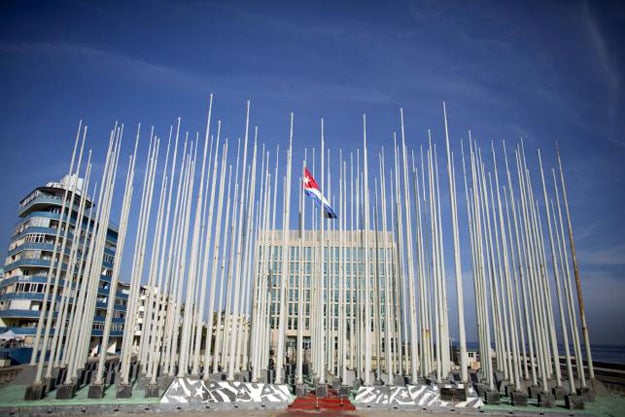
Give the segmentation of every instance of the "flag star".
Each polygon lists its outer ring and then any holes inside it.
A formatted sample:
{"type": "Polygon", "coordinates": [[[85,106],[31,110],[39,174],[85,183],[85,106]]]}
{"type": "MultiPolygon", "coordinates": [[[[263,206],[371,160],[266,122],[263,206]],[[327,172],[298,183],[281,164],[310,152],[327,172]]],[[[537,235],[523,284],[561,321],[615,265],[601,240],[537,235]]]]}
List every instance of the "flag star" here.
{"type": "Polygon", "coordinates": [[[199,397],[202,398],[203,396],[203,390],[201,386],[197,387],[196,390],[195,397],[199,397]]]}

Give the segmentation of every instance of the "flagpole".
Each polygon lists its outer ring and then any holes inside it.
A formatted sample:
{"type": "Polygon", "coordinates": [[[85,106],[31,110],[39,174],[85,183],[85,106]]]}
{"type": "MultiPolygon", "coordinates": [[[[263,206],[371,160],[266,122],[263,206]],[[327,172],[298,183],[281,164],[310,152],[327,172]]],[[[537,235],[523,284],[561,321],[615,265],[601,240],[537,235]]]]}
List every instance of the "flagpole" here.
{"type": "Polygon", "coordinates": [[[149,384],[156,385],[156,363],[160,357],[161,340],[157,339],[156,331],[157,321],[149,319],[156,310],[156,318],[160,317],[163,293],[162,288],[162,270],[167,243],[169,216],[175,172],[174,168],[176,163],[178,142],[178,130],[176,134],[172,162],[172,170],[168,176],[170,149],[173,130],[173,126],[170,127],[166,156],[163,168],[159,201],[159,207],[157,215],[157,226],[155,234],[157,239],[152,247],[150,263],[147,302],[145,314],[146,320],[142,329],[143,334],[140,343],[140,351],[139,360],[145,376],[150,380],[149,384]],[[152,348],[156,345],[155,355],[150,355],[152,348]],[[150,345],[149,341],[154,341],[150,345]]]}
{"type": "Polygon", "coordinates": [[[363,222],[364,234],[364,260],[365,264],[364,273],[364,296],[365,300],[364,305],[364,321],[365,327],[364,331],[365,337],[365,349],[364,386],[371,386],[371,343],[370,339],[371,335],[370,286],[369,244],[370,219],[369,214],[369,200],[368,177],[367,137],[366,134],[366,115],[363,114],[363,206],[364,224],[363,222]]]}
{"type": "MultiPolygon", "coordinates": [[[[508,258],[508,243],[506,230],[504,222],[502,205],[500,191],[499,178],[495,151],[493,142],[491,142],[491,146],[495,179],[495,183],[497,191],[497,206],[503,261],[503,275],[502,279],[505,281],[506,287],[505,292],[507,297],[503,298],[504,309],[507,308],[507,316],[506,323],[510,322],[509,327],[510,336],[507,341],[511,346],[506,349],[506,355],[510,376],[514,383],[516,390],[521,389],[519,377],[520,372],[518,358],[518,347],[516,323],[516,316],[512,296],[512,292],[510,284],[510,274],[508,258]]],[[[504,290],[502,283],[502,293],[504,290]]]]}
{"type": "Polygon", "coordinates": [[[247,218],[248,226],[246,240],[246,255],[242,258],[245,262],[243,275],[244,277],[244,285],[243,304],[241,308],[241,316],[245,324],[243,335],[237,348],[237,359],[243,363],[244,369],[246,372],[249,366],[247,352],[249,332],[250,328],[247,317],[249,313],[249,307],[250,283],[252,265],[250,263],[254,258],[252,246],[255,241],[254,221],[255,217],[254,207],[256,203],[256,175],[257,169],[258,127],[254,127],[254,144],[252,160],[251,177],[248,200],[248,213],[247,218]]]}
{"type": "MultiPolygon", "coordinates": [[[[229,284],[226,281],[226,261],[228,246],[228,237],[233,241],[232,236],[228,234],[228,228],[232,232],[231,217],[232,165],[228,165],[228,179],[226,191],[226,212],[225,219],[223,223],[224,229],[223,236],[221,242],[221,249],[217,241],[220,234],[217,234],[213,255],[213,262],[212,279],[215,286],[217,282],[217,267],[219,263],[219,256],[221,256],[221,262],[219,278],[219,293],[218,298],[219,302],[217,314],[217,321],[215,329],[216,333],[213,354],[212,373],[215,374],[222,372],[222,360],[226,357],[222,356],[225,351],[223,343],[226,339],[225,334],[226,328],[222,330],[222,321],[224,326],[228,323],[227,319],[228,309],[227,311],[228,303],[224,301],[224,287],[229,284]]],[[[222,169],[222,173],[225,165],[226,160],[228,141],[226,140],[223,156],[224,159],[222,169]]],[[[212,313],[210,309],[208,314],[212,313]]],[[[211,318],[211,324],[213,319],[211,318]]]]}
{"type": "Polygon", "coordinates": [[[288,240],[289,232],[290,200],[292,160],[293,122],[293,113],[291,113],[290,118],[289,148],[287,152],[287,162],[283,205],[284,211],[283,219],[282,254],[281,283],[280,290],[280,309],[278,337],[275,384],[283,384],[284,357],[285,343],[286,316],[287,292],[287,287],[289,279],[289,244],[288,240]]]}
{"type": "MultiPolygon", "coordinates": [[[[526,346],[529,345],[532,350],[531,333],[529,323],[529,310],[527,307],[526,279],[524,279],[523,262],[523,248],[521,244],[522,238],[519,229],[519,220],[517,217],[517,210],[510,170],[508,160],[506,147],[504,141],[503,146],[504,159],[506,170],[506,174],[509,191],[509,195],[515,234],[515,239],[518,262],[518,280],[521,284],[521,296],[523,303],[523,310],[525,322],[525,326],[528,338],[528,343],[525,342],[525,333],[520,325],[521,344],[523,361],[523,366],[525,379],[529,379],[530,375],[527,364],[527,359],[526,346]]],[[[519,320],[521,320],[520,301],[518,298],[518,288],[517,290],[517,304],[519,312],[519,320]]],[[[517,285],[515,279],[515,289],[517,285]]],[[[533,362],[533,354],[531,359],[533,362]]]]}
{"type": "Polygon", "coordinates": [[[578,306],[580,315],[585,348],[586,352],[589,376],[591,380],[595,379],[594,369],[588,328],[585,311],[581,285],[581,281],[579,267],[573,234],[572,224],[565,181],[560,153],[558,147],[557,153],[560,177],[564,204],[567,221],[568,233],[572,261],[573,263],[574,274],[578,300],[578,306]]]}
{"type": "MultiPolygon", "coordinates": [[[[300,270],[299,273],[298,296],[298,309],[297,332],[297,358],[296,383],[300,385],[304,383],[303,376],[303,333],[305,326],[306,315],[303,311],[304,293],[304,253],[305,225],[305,211],[303,187],[300,184],[299,191],[300,225],[299,265],[300,270]]],[[[304,171],[306,168],[306,150],[304,158],[302,162],[302,181],[304,177],[304,171]]]]}
{"type": "MultiPolygon", "coordinates": [[[[212,253],[209,255],[208,249],[210,243],[210,239],[206,239],[206,245],[205,249],[203,271],[202,275],[207,282],[210,276],[211,283],[209,304],[207,320],[207,332],[204,349],[204,368],[203,379],[208,380],[210,373],[210,364],[209,357],[213,330],[215,302],[218,281],[217,276],[217,270],[219,262],[218,256],[220,251],[220,243],[222,227],[222,217],[222,213],[225,190],[225,180],[227,163],[228,145],[227,138],[222,148],[222,156],[220,174],[219,192],[217,206],[217,217],[215,235],[213,241],[212,253]],[[207,271],[209,260],[212,255],[212,268],[209,276],[207,271]]],[[[215,342],[211,358],[213,361],[213,372],[216,373],[215,364],[215,354],[218,346],[215,342]]],[[[213,176],[215,179],[216,173],[218,151],[215,156],[215,169],[213,176]]],[[[217,147],[219,143],[220,123],[218,120],[218,134],[217,147]]],[[[221,317],[220,309],[216,314],[221,317]]],[[[220,331],[218,327],[214,331],[216,332],[220,331]]]]}
{"type": "Polygon", "coordinates": [[[252,294],[250,320],[250,335],[245,347],[250,356],[249,361],[252,382],[258,382],[260,368],[258,362],[258,351],[260,344],[258,338],[258,326],[260,322],[258,314],[262,295],[261,288],[261,275],[262,265],[264,261],[264,253],[260,243],[261,235],[265,228],[266,206],[266,188],[267,184],[266,169],[265,163],[267,162],[265,151],[265,145],[263,144],[261,150],[261,167],[260,171],[261,179],[259,197],[257,204],[256,216],[254,230],[254,252],[253,265],[250,269],[253,281],[251,290],[252,294]]]}
{"type": "MultiPolygon", "coordinates": [[[[325,275],[326,271],[325,267],[324,238],[324,231],[325,225],[324,218],[324,211],[321,206],[319,209],[319,231],[320,235],[319,246],[319,258],[318,262],[320,274],[318,278],[320,281],[318,292],[318,308],[319,306],[318,316],[319,316],[317,325],[319,330],[318,359],[317,369],[318,373],[319,384],[325,384],[325,365],[324,361],[325,355],[325,340],[326,334],[324,324],[324,311],[325,305],[324,301],[325,285],[325,275]]],[[[324,121],[321,117],[321,146],[320,150],[321,160],[321,183],[323,186],[325,177],[324,162],[325,155],[324,140],[324,121]]]]}
{"type": "Polygon", "coordinates": [[[563,264],[564,275],[564,284],[568,302],[568,307],[569,321],[573,338],[576,361],[576,366],[579,377],[581,387],[585,389],[586,385],[585,370],[583,364],[583,360],[580,342],[577,325],[577,320],[576,313],[574,309],[574,298],[572,292],[570,283],[571,279],[568,256],[565,246],[565,238],[564,225],[556,176],[555,169],[552,169],[553,182],[555,192],[559,223],[560,227],[557,233],[561,264],[563,264]]]}

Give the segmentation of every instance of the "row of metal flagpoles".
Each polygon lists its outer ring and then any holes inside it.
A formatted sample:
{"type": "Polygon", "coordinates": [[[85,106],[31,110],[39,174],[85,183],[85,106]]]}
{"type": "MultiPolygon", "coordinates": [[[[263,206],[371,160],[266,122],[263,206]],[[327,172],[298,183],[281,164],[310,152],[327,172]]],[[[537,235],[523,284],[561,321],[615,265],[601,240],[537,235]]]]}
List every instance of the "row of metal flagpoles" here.
{"type": "Polygon", "coordinates": [[[362,147],[331,160],[321,119],[319,153],[306,150],[301,163],[293,156],[294,116],[290,116],[285,166],[281,166],[279,147],[273,154],[258,142],[258,127],[250,140],[250,102],[246,105],[245,126],[234,158],[228,140],[221,138],[221,120],[213,133],[211,94],[204,136],[181,133],[181,119],[170,128],[163,160],[162,139],[151,129],[140,197],[134,194],[136,161],[141,134],[138,126],[133,153],[129,158],[113,266],[102,266],[111,250],[107,238],[125,126],[116,124],[111,133],[94,210],[87,208],[87,190],[92,180],[91,152],[82,166],[87,128],[79,125],[68,175],[86,178],[81,191],[71,183],[64,195],[31,363],[37,366],[36,385],[51,377],[54,367],[66,369],[65,384],[75,384],[88,359],[95,312],[105,315],[94,385],[102,385],[111,330],[122,324],[114,309],[119,279],[130,281],[121,352],[118,385],[130,386],[132,366],[137,366],[149,385],[156,386],[160,376],[224,378],[231,381],[246,373],[251,381],[264,380],[273,366],[277,385],[288,382],[285,363],[295,359],[294,384],[304,383],[304,362],[318,383],[362,381],[365,386],[383,379],[388,385],[430,377],[441,383],[457,368],[461,382],[468,382],[466,325],[474,327],[479,342],[484,380],[493,388],[495,371],[520,390],[523,380],[547,390],[549,380],[586,387],[582,345],[586,351],[590,379],[594,377],[564,174],[558,153],[558,170],[552,170],[552,181],[546,179],[539,151],[540,186],[535,188],[522,141],[514,146],[514,164],[510,164],[504,142],[502,149],[506,175],[500,180],[495,145],[491,145],[489,160],[468,131],[468,139],[460,143],[463,183],[456,176],[457,159],[449,136],[445,103],[443,109],[448,199],[442,198],[438,151],[429,131],[425,148],[410,142],[405,134],[403,109],[399,116],[399,142],[394,132],[390,154],[379,149],[376,164],[368,152],[366,116],[362,121],[362,147]],[[294,357],[289,358],[287,331],[290,315],[298,316],[294,357]],[[109,274],[107,307],[97,307],[101,274],[109,274]],[[451,362],[450,334],[458,334],[458,368],[451,362]],[[128,228],[136,231],[133,251],[124,249],[128,228]],[[120,276],[123,256],[131,256],[129,276],[120,276]],[[475,306],[475,323],[465,321],[465,305],[475,306]],[[566,372],[560,369],[559,343],[564,345],[566,372]],[[307,294],[305,282],[306,263],[313,265],[307,294]],[[472,286],[474,298],[466,304],[464,289],[472,286]],[[298,218],[297,240],[291,231],[293,217],[298,218]],[[304,349],[304,334],[310,337],[310,351],[304,349]],[[297,187],[297,217],[294,208],[294,182],[297,187]],[[458,200],[457,185],[464,189],[464,200],[458,200]],[[457,317],[449,318],[452,297],[457,317]],[[455,297],[449,296],[449,285],[455,286],[455,297]],[[466,213],[466,223],[461,225],[461,209],[466,213]],[[144,305],[143,318],[139,320],[141,301],[144,305]],[[141,324],[138,340],[134,330],[141,324]]]}

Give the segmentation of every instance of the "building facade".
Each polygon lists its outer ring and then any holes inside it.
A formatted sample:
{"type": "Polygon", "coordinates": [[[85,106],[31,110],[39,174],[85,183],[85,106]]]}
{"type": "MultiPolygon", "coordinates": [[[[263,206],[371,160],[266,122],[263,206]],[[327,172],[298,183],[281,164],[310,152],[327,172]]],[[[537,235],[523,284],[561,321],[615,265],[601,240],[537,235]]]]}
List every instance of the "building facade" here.
{"type": "MultiPolygon", "coordinates": [[[[92,201],[86,196],[84,212],[79,220],[82,180],[78,178],[65,176],[59,183],[53,182],[37,188],[20,201],[18,211],[19,219],[12,233],[4,268],[4,274],[0,281],[0,332],[11,330],[20,335],[25,346],[31,346],[34,340],[45,292],[51,293],[54,280],[55,268],[51,271],[52,259],[55,253],[60,254],[62,247],[58,232],[61,226],[60,236],[64,235],[67,216],[61,221],[64,194],[72,182],[77,191],[72,202],[68,203],[71,214],[64,254],[60,258],[59,287],[56,300],[55,313],[59,309],[62,301],[69,304],[67,311],[71,312],[75,294],[75,280],[85,263],[95,223],[91,214],[92,201]],[[74,248],[76,252],[74,268],[68,265],[72,243],[78,239],[74,248]],[[73,277],[68,280],[66,276],[68,269],[73,271],[73,277]]],[[[91,345],[95,346],[102,335],[116,250],[118,232],[115,226],[109,225],[102,263],[93,323],[91,345]]],[[[109,351],[118,349],[122,339],[129,285],[119,284],[117,291],[109,351]]]]}
{"type": "MultiPolygon", "coordinates": [[[[302,325],[305,361],[310,360],[311,347],[320,336],[314,332],[323,322],[326,329],[323,342],[328,346],[330,367],[338,362],[339,344],[346,347],[347,368],[356,368],[356,345],[365,341],[365,297],[369,297],[370,318],[369,337],[372,347],[374,364],[379,357],[383,363],[386,346],[397,348],[401,339],[401,292],[398,276],[396,245],[392,233],[369,232],[366,239],[363,231],[325,231],[322,245],[317,231],[289,231],[287,239],[288,254],[286,299],[280,299],[283,262],[283,230],[261,230],[256,243],[255,274],[255,291],[261,303],[266,299],[269,328],[270,349],[275,350],[278,344],[279,326],[282,304],[285,314],[286,356],[291,363],[295,361],[298,327],[302,325]],[[365,293],[365,259],[368,259],[369,293],[365,293]],[[304,292],[302,308],[298,308],[300,290],[304,292]],[[266,296],[261,295],[263,286],[267,288],[266,296]],[[322,263],[321,258],[322,250],[324,254],[322,263]]],[[[263,310],[262,305],[257,312],[262,322],[263,310]]]]}

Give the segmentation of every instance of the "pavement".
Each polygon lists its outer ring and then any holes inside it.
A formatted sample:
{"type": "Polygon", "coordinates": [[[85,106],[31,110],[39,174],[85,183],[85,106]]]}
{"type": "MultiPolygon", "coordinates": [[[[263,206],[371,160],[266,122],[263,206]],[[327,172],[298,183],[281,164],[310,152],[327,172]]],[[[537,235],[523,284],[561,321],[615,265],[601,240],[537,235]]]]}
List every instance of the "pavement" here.
{"type": "Polygon", "coordinates": [[[74,398],[67,400],[57,400],[53,392],[44,399],[37,401],[24,401],[25,384],[11,384],[0,388],[0,417],[41,417],[54,416],[65,417],[78,416],[101,417],[133,417],[142,416],[207,417],[215,416],[234,417],[383,417],[395,416],[434,415],[438,417],[448,417],[457,416],[476,417],[481,415],[492,416],[521,417],[527,416],[532,417],[546,416],[551,417],[625,417],[625,396],[611,395],[598,397],[596,402],[586,402],[586,410],[568,410],[561,406],[548,409],[531,404],[526,407],[514,407],[507,405],[486,405],[478,409],[465,409],[437,408],[402,410],[382,409],[363,409],[350,412],[332,411],[306,411],[245,409],[233,410],[225,407],[217,408],[215,404],[195,404],[172,406],[161,404],[159,398],[144,398],[143,390],[135,389],[131,398],[125,399],[115,399],[115,390],[110,388],[106,390],[104,399],[96,400],[87,398],[87,389],[80,389],[74,398]]]}

